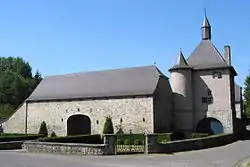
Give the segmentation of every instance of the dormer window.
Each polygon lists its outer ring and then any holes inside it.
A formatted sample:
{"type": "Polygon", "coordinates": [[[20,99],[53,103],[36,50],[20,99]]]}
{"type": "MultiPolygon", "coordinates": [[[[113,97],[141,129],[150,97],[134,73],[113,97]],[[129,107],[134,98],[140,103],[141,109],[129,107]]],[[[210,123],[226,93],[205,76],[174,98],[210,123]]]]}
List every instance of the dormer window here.
{"type": "Polygon", "coordinates": [[[209,88],[207,91],[207,95],[210,96],[212,96],[212,92],[209,88]]]}
{"type": "Polygon", "coordinates": [[[222,78],[222,73],[220,72],[213,72],[213,78],[222,78]]]}

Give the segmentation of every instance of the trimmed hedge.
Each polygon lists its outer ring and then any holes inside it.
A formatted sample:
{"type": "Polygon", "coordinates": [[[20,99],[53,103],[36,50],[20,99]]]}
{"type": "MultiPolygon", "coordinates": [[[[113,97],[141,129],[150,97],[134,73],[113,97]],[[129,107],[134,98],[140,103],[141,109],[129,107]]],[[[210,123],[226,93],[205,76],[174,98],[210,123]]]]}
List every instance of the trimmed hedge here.
{"type": "Polygon", "coordinates": [[[211,136],[209,134],[205,133],[192,133],[190,137],[191,138],[201,138],[211,136]]]}
{"type": "Polygon", "coordinates": [[[1,134],[0,138],[0,142],[4,142],[17,141],[31,140],[35,140],[41,137],[43,137],[42,135],[32,134],[26,134],[28,135],[22,134],[1,134]]]}
{"type": "Polygon", "coordinates": [[[144,134],[117,134],[117,140],[116,144],[121,145],[142,145],[144,142],[145,138],[144,134]]]}
{"type": "MultiPolygon", "coordinates": [[[[145,139],[145,138],[144,134],[117,134],[117,140],[116,144],[119,145],[144,145],[145,139]]],[[[171,137],[172,133],[161,133],[163,134],[158,134],[157,137],[157,141],[160,142],[166,142],[171,141],[171,137]]]]}
{"type": "Polygon", "coordinates": [[[157,142],[162,143],[168,142],[172,140],[172,133],[168,133],[164,134],[158,134],[157,137],[157,142]]]}
{"type": "Polygon", "coordinates": [[[103,140],[101,136],[102,135],[78,135],[74,136],[58,137],[50,137],[40,138],[39,141],[42,142],[46,142],[63,143],[78,143],[95,144],[103,144],[103,140]]]}
{"type": "Polygon", "coordinates": [[[0,133],[0,136],[25,136],[26,134],[12,133],[0,133]]]}

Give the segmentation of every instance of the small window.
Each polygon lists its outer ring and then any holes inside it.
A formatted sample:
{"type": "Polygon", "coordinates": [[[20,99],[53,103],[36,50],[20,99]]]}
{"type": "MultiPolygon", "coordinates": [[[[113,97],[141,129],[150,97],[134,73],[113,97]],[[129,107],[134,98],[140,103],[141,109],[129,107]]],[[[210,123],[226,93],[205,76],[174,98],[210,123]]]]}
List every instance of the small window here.
{"type": "Polygon", "coordinates": [[[208,89],[207,91],[207,95],[210,96],[212,95],[212,91],[208,89]]]}
{"type": "Polygon", "coordinates": [[[220,71],[218,74],[218,78],[222,78],[222,73],[220,71]]]}
{"type": "Polygon", "coordinates": [[[207,103],[207,97],[202,97],[202,103],[207,103]]]}
{"type": "Polygon", "coordinates": [[[208,97],[207,100],[208,103],[212,103],[212,97],[208,97]]]}

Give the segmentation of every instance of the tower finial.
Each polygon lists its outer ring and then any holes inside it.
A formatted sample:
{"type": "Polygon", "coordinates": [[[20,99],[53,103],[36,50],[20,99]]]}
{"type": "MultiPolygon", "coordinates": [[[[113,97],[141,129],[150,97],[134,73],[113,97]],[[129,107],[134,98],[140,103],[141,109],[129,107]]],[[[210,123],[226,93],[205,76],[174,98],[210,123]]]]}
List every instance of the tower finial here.
{"type": "Polygon", "coordinates": [[[211,27],[207,17],[206,8],[204,8],[204,15],[205,13],[204,20],[202,26],[202,40],[210,40],[211,38],[211,27]]]}

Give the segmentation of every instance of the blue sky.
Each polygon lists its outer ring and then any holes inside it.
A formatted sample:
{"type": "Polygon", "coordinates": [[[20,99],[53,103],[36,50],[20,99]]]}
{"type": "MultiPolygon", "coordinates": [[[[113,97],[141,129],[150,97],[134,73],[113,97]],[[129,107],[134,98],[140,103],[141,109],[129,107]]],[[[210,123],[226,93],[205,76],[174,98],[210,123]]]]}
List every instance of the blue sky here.
{"type": "Polygon", "coordinates": [[[223,45],[230,45],[232,50],[232,62],[239,75],[235,78],[237,82],[243,85],[245,77],[249,72],[250,62],[250,56],[249,52],[250,46],[250,12],[249,8],[250,4],[249,0],[230,1],[226,0],[193,0],[189,1],[183,0],[72,0],[43,0],[39,1],[29,0],[0,0],[0,56],[18,56],[22,57],[31,64],[34,70],[39,69],[43,76],[76,72],[151,65],[155,62],[160,69],[169,77],[168,70],[173,64],[181,47],[185,57],[188,57],[201,40],[201,32],[200,27],[202,23],[204,15],[204,5],[207,9],[207,13],[212,29],[212,41],[223,54],[223,45]]]}

